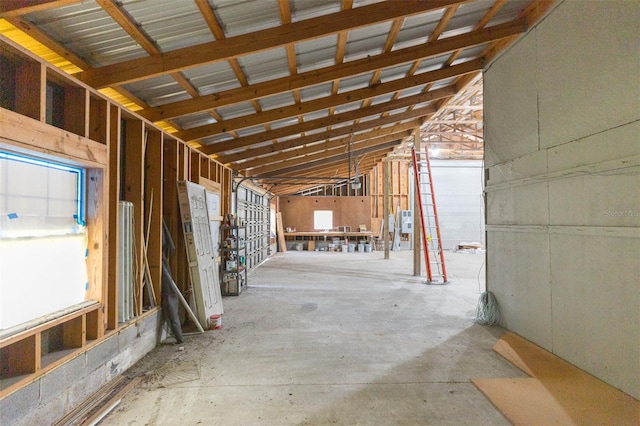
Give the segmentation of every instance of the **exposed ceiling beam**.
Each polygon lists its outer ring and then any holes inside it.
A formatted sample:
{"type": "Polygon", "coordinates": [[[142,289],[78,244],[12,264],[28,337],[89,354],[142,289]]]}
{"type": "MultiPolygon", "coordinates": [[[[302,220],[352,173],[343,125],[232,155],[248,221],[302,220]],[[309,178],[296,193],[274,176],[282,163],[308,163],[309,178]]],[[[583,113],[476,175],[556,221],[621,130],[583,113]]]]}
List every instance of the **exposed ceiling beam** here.
{"type": "Polygon", "coordinates": [[[82,0],[4,0],[0,2],[0,18],[20,16],[25,14],[44,11],[55,8],[81,2],[82,0]]]}
{"type": "Polygon", "coordinates": [[[246,170],[267,167],[274,167],[276,168],[285,163],[289,164],[299,162],[304,162],[316,155],[325,155],[333,150],[344,150],[350,142],[352,147],[359,148],[399,140],[407,136],[407,131],[402,131],[391,134],[373,138],[358,140],[347,138],[342,138],[316,145],[307,146],[307,147],[258,158],[237,164],[237,169],[246,170]]]}
{"type": "MultiPolygon", "coordinates": [[[[303,154],[306,147],[304,146],[317,141],[307,141],[303,138],[299,138],[292,140],[284,141],[273,145],[252,149],[229,155],[218,157],[217,160],[225,164],[233,163],[244,159],[251,158],[261,155],[267,155],[286,150],[292,150],[291,153],[299,152],[303,154]]],[[[399,124],[381,129],[377,129],[354,135],[353,141],[361,141],[373,138],[392,134],[412,129],[419,125],[418,119],[410,122],[399,124]]],[[[320,149],[320,147],[329,148],[335,146],[334,143],[341,144],[346,144],[350,139],[351,135],[333,140],[327,140],[319,139],[320,143],[312,145],[320,149]]]]}
{"type": "MultiPolygon", "coordinates": [[[[435,107],[430,106],[421,108],[411,111],[361,123],[344,126],[305,136],[297,140],[305,140],[304,144],[331,138],[366,130],[376,127],[418,117],[423,117],[432,114],[436,111],[435,107]]],[[[248,146],[272,139],[271,135],[282,129],[277,129],[261,134],[248,136],[246,137],[205,146],[200,149],[206,154],[212,154],[229,150],[248,146]]],[[[299,130],[290,129],[282,134],[297,134],[299,130]]],[[[358,111],[354,111],[349,113],[353,117],[358,117],[358,111]]],[[[298,126],[289,126],[291,127],[298,128],[298,126]]]]}
{"type": "Polygon", "coordinates": [[[426,58],[486,43],[519,34],[526,30],[525,19],[515,21],[470,33],[444,39],[435,42],[393,51],[386,54],[360,59],[337,65],[251,85],[247,87],[228,90],[194,99],[185,100],[150,108],[140,111],[141,115],[151,121],[159,121],[223,106],[286,92],[332,81],[337,79],[349,77],[381,69],[409,63],[421,58],[426,58]]]}
{"type": "MultiPolygon", "coordinates": [[[[208,125],[196,127],[176,133],[176,137],[189,141],[234,130],[258,125],[273,121],[305,114],[316,111],[324,110],[333,106],[337,106],[405,89],[414,85],[421,85],[423,81],[436,81],[431,78],[432,73],[424,73],[414,78],[406,80],[401,79],[375,86],[335,95],[287,107],[280,108],[208,125]]],[[[412,98],[415,103],[420,103],[454,95],[456,93],[454,87],[447,87],[423,94],[419,97],[412,98]]],[[[468,70],[473,67],[467,64],[462,64],[459,68],[453,67],[447,68],[453,76],[464,70],[468,70]]],[[[330,118],[324,118],[300,124],[311,130],[308,123],[319,122],[318,120],[330,120],[330,118]]],[[[443,71],[439,70],[435,73],[441,78],[443,71]]],[[[398,107],[390,105],[387,110],[398,107]]],[[[368,108],[364,108],[360,111],[368,111],[368,108]]],[[[388,104],[381,102],[380,106],[388,104]]]]}
{"type": "Polygon", "coordinates": [[[85,60],[52,38],[30,22],[17,16],[7,16],[3,18],[14,26],[51,50],[70,62],[74,65],[83,70],[90,69],[91,65],[85,60]]]}
{"type": "Polygon", "coordinates": [[[428,1],[407,0],[400,2],[382,2],[317,17],[224,39],[170,51],[158,57],[154,56],[126,61],[79,73],[78,77],[86,83],[97,88],[123,84],[219,61],[259,52],[292,43],[318,38],[348,30],[387,21],[402,16],[408,16],[423,13],[467,1],[453,0],[432,0],[428,1]]]}
{"type": "MultiPolygon", "coordinates": [[[[280,169],[275,172],[267,173],[261,176],[269,176],[270,174],[291,173],[310,169],[316,167],[325,167],[331,164],[348,160],[349,156],[349,152],[335,155],[328,156],[318,160],[305,163],[290,167],[280,169]]],[[[351,152],[352,158],[370,153],[388,150],[393,148],[398,145],[399,141],[386,142],[387,143],[366,148],[351,152]]]]}
{"type": "MultiPolygon", "coordinates": [[[[298,173],[304,172],[319,173],[326,173],[331,167],[337,163],[346,163],[349,154],[347,153],[327,157],[321,160],[311,162],[265,174],[266,175],[252,175],[257,177],[266,178],[270,176],[280,176],[293,174],[294,176],[298,173]]],[[[359,156],[367,154],[384,153],[392,151],[398,144],[398,141],[396,141],[369,148],[357,151],[358,152],[352,152],[351,156],[359,156]]],[[[347,164],[341,164],[339,170],[344,177],[349,174],[349,168],[347,164]]]]}
{"type": "MultiPolygon", "coordinates": [[[[337,155],[343,155],[348,146],[342,145],[341,146],[328,150],[306,155],[302,157],[298,157],[280,161],[274,164],[267,164],[252,168],[246,168],[238,167],[247,175],[257,175],[269,173],[283,169],[303,164],[307,164],[337,155]]],[[[397,145],[401,142],[399,138],[378,138],[352,145],[352,156],[357,150],[366,149],[391,143],[397,145]]]]}

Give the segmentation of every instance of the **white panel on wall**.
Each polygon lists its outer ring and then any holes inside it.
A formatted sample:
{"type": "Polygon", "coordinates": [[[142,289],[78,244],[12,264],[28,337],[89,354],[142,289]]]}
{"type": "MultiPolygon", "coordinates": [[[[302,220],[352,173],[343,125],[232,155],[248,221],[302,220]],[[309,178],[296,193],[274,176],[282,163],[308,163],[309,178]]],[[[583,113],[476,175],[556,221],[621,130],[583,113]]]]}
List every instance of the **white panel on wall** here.
{"type": "Polygon", "coordinates": [[[552,314],[549,254],[548,234],[541,232],[535,232],[523,230],[512,232],[494,231],[489,226],[487,238],[488,251],[487,256],[487,289],[495,294],[499,304],[502,317],[502,324],[508,329],[527,338],[547,350],[551,350],[553,341],[551,318],[552,314]]]}
{"type": "Polygon", "coordinates": [[[640,244],[640,81],[640,1],[596,2],[568,0],[562,2],[533,29],[492,63],[485,77],[485,128],[492,131],[485,139],[489,177],[487,185],[488,199],[487,286],[498,298],[506,327],[548,349],[588,372],[635,397],[640,398],[640,308],[640,270],[638,259],[640,244]],[[516,100],[531,101],[531,88],[537,86],[537,107],[527,119],[504,122],[516,100]],[[514,134],[533,135],[532,120],[539,126],[540,145],[536,153],[526,153],[519,144],[512,146],[514,134]],[[523,85],[523,74],[536,79],[533,85],[523,85]],[[519,158],[492,165],[519,153],[519,158]],[[523,62],[534,71],[523,70],[523,62]],[[523,58],[525,49],[532,57],[523,58]]]}
{"type": "MultiPolygon", "coordinates": [[[[640,119],[638,121],[589,136],[582,139],[543,151],[548,154],[548,162],[549,172],[557,172],[569,169],[581,167],[618,159],[625,159],[626,166],[632,166],[631,156],[640,157],[640,119]]],[[[639,158],[635,159],[635,165],[639,162],[639,158]]]]}
{"type": "Polygon", "coordinates": [[[640,2],[636,1],[565,1],[536,28],[535,37],[527,38],[538,41],[537,61],[539,93],[540,142],[542,147],[555,146],[638,120],[640,108],[640,2]]]}
{"type": "Polygon", "coordinates": [[[551,263],[553,294],[553,351],[561,357],[570,360],[590,373],[602,376],[604,371],[606,379],[637,398],[640,381],[640,360],[638,330],[640,326],[640,263],[638,259],[640,251],[640,238],[599,237],[580,235],[551,235],[551,263]]]}
{"type": "Polygon", "coordinates": [[[492,119],[485,121],[485,141],[490,143],[492,155],[485,158],[485,162],[487,167],[539,150],[538,135],[537,110],[537,90],[535,66],[535,52],[536,46],[534,37],[521,40],[509,50],[509,55],[500,58],[500,66],[496,67],[492,65],[484,72],[484,103],[485,115],[489,114],[492,119]]]}
{"type": "Polygon", "coordinates": [[[525,185],[494,191],[487,192],[487,224],[493,224],[528,225],[548,225],[549,215],[548,195],[547,182],[525,185]]]}
{"type": "Polygon", "coordinates": [[[481,161],[431,160],[434,187],[444,250],[454,250],[460,242],[477,242],[484,243],[484,215],[482,193],[482,180],[483,170],[481,161]]]}
{"type": "Polygon", "coordinates": [[[632,169],[561,179],[549,182],[549,191],[550,219],[551,225],[602,226],[608,227],[625,226],[640,226],[640,184],[638,176],[640,176],[640,165],[632,169]]]}

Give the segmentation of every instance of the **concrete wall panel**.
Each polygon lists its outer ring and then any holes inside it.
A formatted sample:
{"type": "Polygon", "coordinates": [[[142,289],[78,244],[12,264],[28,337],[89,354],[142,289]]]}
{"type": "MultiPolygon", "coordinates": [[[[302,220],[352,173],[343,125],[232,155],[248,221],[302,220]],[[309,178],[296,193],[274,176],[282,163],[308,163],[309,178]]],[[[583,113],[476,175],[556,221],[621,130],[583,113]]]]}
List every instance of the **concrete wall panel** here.
{"type": "Polygon", "coordinates": [[[557,172],[617,159],[628,159],[634,156],[640,156],[640,120],[586,137],[576,141],[552,148],[543,152],[548,152],[548,164],[549,172],[557,172]]]}
{"type": "Polygon", "coordinates": [[[553,309],[553,349],[556,354],[575,363],[588,372],[598,376],[637,397],[640,392],[640,356],[638,349],[640,342],[640,264],[637,257],[640,252],[640,238],[607,238],[577,235],[551,235],[551,246],[553,309]],[[616,256],[609,255],[616,252],[616,256]]]}
{"type": "Polygon", "coordinates": [[[520,186],[487,192],[486,203],[487,201],[487,223],[493,225],[547,225],[549,216],[548,193],[547,182],[520,186]]]}
{"type": "Polygon", "coordinates": [[[534,176],[545,174],[548,170],[547,163],[547,153],[544,151],[537,151],[518,158],[495,165],[489,168],[487,185],[494,185],[528,178],[534,176]]]}
{"type": "Polygon", "coordinates": [[[640,226],[640,187],[639,182],[640,166],[631,170],[625,170],[618,172],[611,172],[604,174],[585,175],[572,178],[553,180],[549,182],[549,209],[551,225],[596,226],[614,227],[619,226],[640,226]]]}
{"type": "Polygon", "coordinates": [[[485,73],[490,102],[485,102],[486,150],[488,156],[487,207],[488,234],[487,249],[487,288],[497,295],[506,327],[550,350],[572,363],[635,397],[640,399],[640,308],[640,274],[638,258],[640,247],[640,81],[638,74],[640,65],[640,1],[596,2],[565,0],[511,48],[493,62],[485,73]],[[526,139],[540,136],[540,143],[535,153],[513,144],[514,135],[523,134],[526,139]],[[514,107],[514,99],[525,102],[513,115],[526,109],[531,114],[526,119],[505,121],[505,112],[514,107]],[[534,76],[536,84],[525,85],[522,76],[534,76]],[[532,97],[538,99],[536,112],[528,105],[532,97]],[[539,123],[539,134],[533,128],[531,121],[539,123]],[[523,51],[534,56],[523,59],[523,51]]]}
{"type": "Polygon", "coordinates": [[[538,42],[537,59],[539,95],[540,142],[542,147],[556,146],[637,120],[640,107],[640,44],[638,38],[640,31],[640,3],[636,1],[620,1],[616,2],[600,1],[565,1],[537,27],[535,32],[538,42]]]}
{"type": "Polygon", "coordinates": [[[499,304],[502,317],[502,323],[505,327],[547,349],[552,350],[551,300],[549,253],[548,237],[545,233],[525,232],[506,232],[489,230],[487,237],[487,246],[491,248],[488,253],[487,282],[487,289],[495,294],[499,304]]]}
{"type": "Polygon", "coordinates": [[[489,157],[485,158],[486,166],[510,160],[538,150],[537,95],[535,68],[535,54],[536,44],[534,36],[522,40],[510,50],[509,55],[500,59],[505,62],[498,67],[491,67],[484,72],[484,110],[490,110],[497,119],[485,122],[485,140],[492,142],[493,158],[489,157]]]}

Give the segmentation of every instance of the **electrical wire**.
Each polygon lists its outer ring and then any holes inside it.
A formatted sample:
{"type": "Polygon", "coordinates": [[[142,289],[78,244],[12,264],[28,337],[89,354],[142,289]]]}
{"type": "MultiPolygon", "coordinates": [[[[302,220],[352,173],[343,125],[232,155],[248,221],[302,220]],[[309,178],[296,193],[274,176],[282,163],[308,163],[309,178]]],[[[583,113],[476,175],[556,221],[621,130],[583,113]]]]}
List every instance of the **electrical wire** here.
{"type": "Polygon", "coordinates": [[[476,324],[493,326],[499,323],[501,317],[498,304],[494,294],[492,292],[486,291],[480,295],[476,311],[476,318],[473,320],[476,324]]]}

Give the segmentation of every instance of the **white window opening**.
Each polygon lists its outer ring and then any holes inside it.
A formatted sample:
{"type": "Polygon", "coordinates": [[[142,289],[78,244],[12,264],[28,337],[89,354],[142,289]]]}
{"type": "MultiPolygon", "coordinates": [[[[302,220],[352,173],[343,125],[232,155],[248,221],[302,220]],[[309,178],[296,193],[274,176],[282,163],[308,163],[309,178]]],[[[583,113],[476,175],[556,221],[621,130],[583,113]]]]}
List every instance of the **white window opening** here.
{"type": "Polygon", "coordinates": [[[85,174],[83,169],[0,151],[0,331],[85,301],[88,283],[86,264],[87,243],[85,221],[85,174]]]}
{"type": "Polygon", "coordinates": [[[333,212],[330,210],[315,210],[314,213],[314,230],[321,230],[328,231],[333,229],[333,212]]]}

